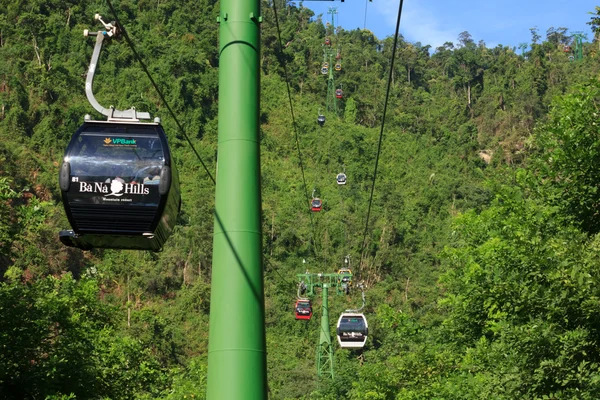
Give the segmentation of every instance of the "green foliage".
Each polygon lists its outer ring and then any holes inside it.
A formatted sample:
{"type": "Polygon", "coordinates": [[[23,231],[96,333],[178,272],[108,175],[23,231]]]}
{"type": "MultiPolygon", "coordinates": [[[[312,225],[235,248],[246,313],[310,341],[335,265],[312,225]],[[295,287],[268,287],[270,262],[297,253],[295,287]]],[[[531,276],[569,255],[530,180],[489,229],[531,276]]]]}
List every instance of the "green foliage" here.
{"type": "Polygon", "coordinates": [[[540,153],[537,165],[540,176],[544,181],[549,201],[560,206],[568,214],[574,217],[583,229],[591,233],[600,232],[600,220],[597,214],[600,203],[597,183],[600,178],[600,145],[597,138],[599,132],[598,121],[598,97],[600,93],[600,83],[595,80],[587,84],[574,88],[573,92],[555,103],[550,113],[548,122],[539,128],[535,141],[536,147],[540,153]]]}
{"type": "Polygon", "coordinates": [[[3,344],[0,350],[0,361],[3,366],[0,370],[0,393],[2,397],[15,399],[54,396],[72,395],[83,398],[90,397],[130,398],[136,393],[160,389],[164,383],[160,381],[161,369],[137,340],[116,334],[112,322],[115,310],[98,300],[98,285],[92,280],[76,281],[67,274],[60,278],[49,277],[24,284],[17,280],[12,282],[0,284],[0,315],[3,321],[0,331],[0,339],[3,344]]]}
{"type": "MultiPolygon", "coordinates": [[[[379,40],[369,31],[340,29],[335,40],[340,44],[343,68],[335,77],[344,90],[343,117],[329,114],[322,129],[314,123],[328,88],[320,70],[325,26],[308,8],[277,1],[282,43],[280,47],[272,3],[263,2],[261,73],[261,157],[269,391],[272,399],[431,399],[598,398],[598,284],[597,230],[596,153],[598,82],[572,88],[600,72],[591,45],[582,61],[572,64],[561,47],[567,36],[566,28],[551,29],[544,42],[534,27],[531,48],[519,55],[505,45],[489,48],[464,31],[455,44],[447,42],[430,55],[430,46],[399,39],[370,221],[363,238],[393,41],[391,37],[379,40]],[[296,272],[335,272],[349,253],[355,273],[368,284],[366,312],[371,334],[364,352],[336,351],[335,380],[316,379],[314,346],[318,338],[320,301],[315,299],[315,319],[295,322],[292,312],[296,272]],[[324,201],[324,211],[311,216],[306,203],[313,189],[324,201]],[[291,119],[286,81],[289,77],[296,126],[291,119]],[[335,175],[345,170],[348,185],[336,186],[335,175]],[[534,130],[553,104],[548,121],[534,130]],[[301,159],[295,146],[298,133],[301,159]]],[[[161,254],[95,250],[87,253],[61,246],[55,232],[69,226],[62,210],[56,176],[63,149],[89,109],[82,88],[94,42],[80,37],[83,29],[98,29],[92,17],[98,11],[111,20],[106,4],[55,0],[6,3],[0,20],[0,313],[4,324],[0,331],[0,394],[8,398],[205,398],[214,188],[125,42],[114,40],[104,48],[93,88],[101,104],[147,111],[162,118],[181,177],[183,204],[177,227],[161,254]]],[[[117,4],[119,16],[152,75],[212,174],[216,165],[218,92],[217,2],[127,0],[117,4]]],[[[361,303],[357,291],[330,301],[331,316],[361,303]]]]}

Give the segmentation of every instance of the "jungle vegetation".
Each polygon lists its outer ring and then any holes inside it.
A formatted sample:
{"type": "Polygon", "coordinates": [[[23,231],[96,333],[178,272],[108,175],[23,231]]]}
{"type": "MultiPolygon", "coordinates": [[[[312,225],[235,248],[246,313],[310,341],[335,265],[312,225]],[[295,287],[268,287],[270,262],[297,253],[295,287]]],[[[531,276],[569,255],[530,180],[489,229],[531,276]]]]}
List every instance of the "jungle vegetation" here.
{"type": "MultiPolygon", "coordinates": [[[[501,45],[491,48],[465,31],[438,49],[399,38],[382,149],[365,247],[363,235],[394,37],[378,38],[367,30],[339,30],[333,44],[341,48],[343,67],[335,81],[345,89],[339,116],[331,114],[322,128],[315,121],[324,104],[328,85],[320,71],[325,30],[324,18],[299,5],[275,0],[279,11],[280,45],[271,2],[262,2],[261,127],[264,268],[269,391],[271,399],[596,399],[600,397],[600,155],[599,6],[590,12],[590,39],[584,41],[583,60],[570,60],[573,37],[567,28],[532,29],[531,43],[518,49],[501,45]],[[319,298],[311,322],[293,320],[297,272],[336,272],[348,254],[355,274],[365,281],[370,337],[363,352],[336,349],[334,380],[316,377],[315,350],[319,332],[319,298]],[[303,162],[309,193],[314,189],[325,203],[311,226],[299,162],[303,162]],[[291,86],[302,158],[298,156],[285,79],[291,86]],[[339,188],[334,177],[345,168],[349,184],[339,188]]],[[[0,5],[0,397],[7,399],[203,399],[206,385],[214,188],[125,41],[113,41],[104,47],[94,89],[100,103],[147,111],[162,117],[181,176],[183,204],[177,228],[161,253],[105,250],[82,251],[61,246],[56,233],[68,227],[60,197],[58,170],[67,142],[88,113],[97,118],[84,96],[84,81],[94,43],[81,32],[95,28],[94,13],[111,16],[105,1],[44,0],[1,1],[0,5]]],[[[121,0],[113,4],[145,63],[210,170],[215,168],[218,108],[218,0],[121,0]]],[[[330,299],[332,316],[359,303],[359,292],[330,299]]]]}

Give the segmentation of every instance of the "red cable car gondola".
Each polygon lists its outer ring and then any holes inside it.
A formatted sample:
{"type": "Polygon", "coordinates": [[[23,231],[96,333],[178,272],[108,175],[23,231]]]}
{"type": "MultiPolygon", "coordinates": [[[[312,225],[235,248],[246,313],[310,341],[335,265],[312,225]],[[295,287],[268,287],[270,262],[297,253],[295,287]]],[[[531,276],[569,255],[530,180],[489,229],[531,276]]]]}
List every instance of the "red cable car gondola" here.
{"type": "Polygon", "coordinates": [[[295,317],[296,320],[310,320],[312,316],[312,307],[311,303],[309,299],[297,299],[294,309],[295,317]]]}
{"type": "Polygon", "coordinates": [[[325,41],[325,45],[329,45],[327,46],[331,45],[331,42],[329,38],[326,38],[325,41]]]}
{"type": "Polygon", "coordinates": [[[312,202],[311,203],[311,209],[313,212],[317,212],[321,211],[322,207],[322,203],[321,199],[317,198],[313,198],[312,202]]]}
{"type": "Polygon", "coordinates": [[[335,93],[336,97],[336,98],[341,99],[343,97],[343,93],[342,89],[336,89],[335,93]]]}

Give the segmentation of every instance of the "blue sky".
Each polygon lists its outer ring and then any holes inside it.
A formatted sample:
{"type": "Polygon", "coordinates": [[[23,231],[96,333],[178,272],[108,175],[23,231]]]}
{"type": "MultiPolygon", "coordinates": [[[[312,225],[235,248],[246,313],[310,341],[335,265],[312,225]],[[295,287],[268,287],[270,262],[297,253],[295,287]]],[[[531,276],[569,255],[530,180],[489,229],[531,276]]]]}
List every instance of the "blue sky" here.
{"type": "MultiPolygon", "coordinates": [[[[456,44],[459,33],[467,30],[476,42],[483,40],[489,48],[500,44],[512,47],[524,42],[531,43],[531,28],[537,26],[539,34],[545,39],[546,30],[551,27],[566,27],[571,32],[582,31],[588,35],[588,41],[592,39],[591,27],[585,23],[592,17],[587,13],[595,10],[595,6],[600,6],[600,0],[428,0],[404,0],[400,29],[400,33],[410,42],[420,41],[423,45],[431,44],[432,50],[449,40],[456,44]]],[[[304,1],[302,5],[315,11],[315,15],[322,14],[329,22],[332,16],[327,14],[329,7],[337,7],[336,24],[348,30],[365,27],[365,10],[366,12],[366,29],[371,30],[380,40],[394,33],[398,10],[399,0],[374,0],[370,2],[363,0],[345,0],[345,2],[335,1],[304,1]]]]}

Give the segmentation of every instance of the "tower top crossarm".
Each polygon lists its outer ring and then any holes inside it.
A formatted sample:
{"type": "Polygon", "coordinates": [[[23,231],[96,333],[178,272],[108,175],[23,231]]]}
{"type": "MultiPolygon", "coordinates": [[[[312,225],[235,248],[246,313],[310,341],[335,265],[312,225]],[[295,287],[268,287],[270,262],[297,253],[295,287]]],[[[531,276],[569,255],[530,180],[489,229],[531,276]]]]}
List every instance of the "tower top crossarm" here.
{"type": "Polygon", "coordinates": [[[338,14],[337,7],[329,7],[328,12],[326,13],[331,14],[331,26],[332,32],[335,32],[334,15],[338,14]]]}
{"type": "Polygon", "coordinates": [[[344,286],[345,284],[342,280],[345,276],[351,280],[353,275],[350,271],[346,271],[342,274],[338,273],[311,273],[307,271],[306,273],[296,275],[299,283],[299,285],[304,285],[309,296],[315,295],[315,288],[322,288],[326,285],[330,288],[336,288],[338,294],[342,294],[344,291],[344,286]]]}

